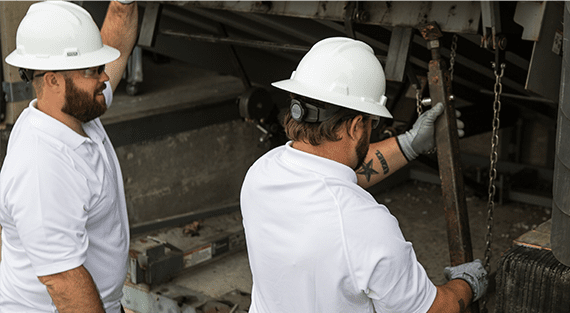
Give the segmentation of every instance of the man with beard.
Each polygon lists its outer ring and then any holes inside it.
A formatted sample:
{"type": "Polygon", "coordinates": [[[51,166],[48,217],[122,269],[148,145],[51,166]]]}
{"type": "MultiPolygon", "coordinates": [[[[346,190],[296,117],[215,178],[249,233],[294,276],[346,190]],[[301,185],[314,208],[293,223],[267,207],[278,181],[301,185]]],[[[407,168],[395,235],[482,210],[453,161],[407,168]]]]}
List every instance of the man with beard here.
{"type": "Polygon", "coordinates": [[[249,259],[253,277],[251,313],[266,312],[460,312],[485,293],[487,284],[486,273],[479,260],[445,269],[448,283],[435,287],[417,260],[411,243],[405,241],[395,217],[362,188],[376,183],[434,146],[434,122],[444,109],[441,103],[420,116],[410,131],[396,137],[370,145],[370,132],[377,126],[380,117],[393,117],[385,107],[385,79],[383,70],[369,45],[347,38],[327,38],[315,44],[300,62],[290,79],[272,83],[276,87],[291,93],[290,108],[284,118],[283,125],[290,142],[269,152],[256,161],[246,174],[241,193],[241,206],[249,259]]]}
{"type": "Polygon", "coordinates": [[[138,16],[137,4],[111,1],[101,32],[87,11],[72,2],[57,1],[32,4],[19,26],[16,37],[17,49],[6,58],[7,63],[20,69],[21,78],[32,84],[37,96],[20,115],[11,132],[7,152],[0,175],[0,223],[2,227],[2,261],[0,265],[0,312],[100,312],[115,313],[124,312],[120,302],[128,265],[129,229],[122,177],[117,157],[99,118],[111,103],[113,92],[119,83],[137,36],[138,16]]]}

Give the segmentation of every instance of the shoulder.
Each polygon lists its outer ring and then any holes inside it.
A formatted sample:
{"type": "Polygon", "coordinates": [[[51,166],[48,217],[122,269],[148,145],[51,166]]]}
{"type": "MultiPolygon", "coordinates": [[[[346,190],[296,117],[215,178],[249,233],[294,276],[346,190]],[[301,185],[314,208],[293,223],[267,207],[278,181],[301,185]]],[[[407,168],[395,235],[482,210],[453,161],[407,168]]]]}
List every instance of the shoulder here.
{"type": "Polygon", "coordinates": [[[246,178],[253,176],[258,174],[263,175],[262,173],[266,172],[271,170],[271,164],[277,162],[279,157],[285,150],[285,146],[280,146],[270,150],[257,159],[251,166],[247,171],[246,178]]]}
{"type": "MultiPolygon", "coordinates": [[[[72,179],[75,175],[74,164],[73,159],[69,156],[72,152],[69,147],[57,139],[29,127],[25,130],[19,130],[10,137],[11,142],[8,149],[7,154],[2,165],[1,176],[2,183],[5,184],[9,181],[30,182],[36,182],[41,181],[42,188],[47,188],[70,184],[77,183],[76,179],[72,179]]],[[[30,125],[19,125],[22,127],[26,127],[30,125]]]]}

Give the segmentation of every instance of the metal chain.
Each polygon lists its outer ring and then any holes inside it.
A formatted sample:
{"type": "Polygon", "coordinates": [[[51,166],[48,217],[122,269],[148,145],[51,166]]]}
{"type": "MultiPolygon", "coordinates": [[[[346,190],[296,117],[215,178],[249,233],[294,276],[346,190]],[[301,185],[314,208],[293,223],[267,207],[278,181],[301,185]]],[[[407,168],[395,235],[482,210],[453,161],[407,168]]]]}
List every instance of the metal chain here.
{"type": "Polygon", "coordinates": [[[454,67],[456,54],[458,37],[456,33],[455,35],[454,33],[451,46],[450,59],[450,66],[449,70],[450,74],[450,80],[453,81],[454,67]]]}
{"type": "Polygon", "coordinates": [[[418,118],[423,112],[423,110],[421,102],[421,97],[420,99],[421,94],[421,90],[419,86],[416,86],[416,107],[418,115],[418,118]]]}
{"type": "MultiPolygon", "coordinates": [[[[492,253],[491,246],[493,238],[492,229],[494,225],[493,213],[494,209],[494,198],[496,190],[495,181],[497,175],[496,166],[498,159],[498,155],[497,151],[499,142],[499,138],[498,133],[500,125],[499,115],[501,107],[500,97],[502,92],[501,78],[503,77],[506,64],[504,63],[501,64],[500,75],[498,72],[497,66],[495,62],[492,62],[496,79],[494,87],[494,92],[495,98],[493,104],[494,116],[493,116],[490,160],[488,197],[487,212],[487,233],[485,237],[486,243],[484,267],[489,275],[491,271],[490,261],[492,253]]],[[[487,312],[486,306],[488,298],[485,295],[482,299],[482,312],[487,312]]]]}

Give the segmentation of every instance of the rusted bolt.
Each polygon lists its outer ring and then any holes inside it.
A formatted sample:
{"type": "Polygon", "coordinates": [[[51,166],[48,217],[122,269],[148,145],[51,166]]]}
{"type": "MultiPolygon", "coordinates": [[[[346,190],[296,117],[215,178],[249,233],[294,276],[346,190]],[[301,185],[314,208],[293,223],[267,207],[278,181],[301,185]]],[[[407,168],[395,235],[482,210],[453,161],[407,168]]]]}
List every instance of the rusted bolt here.
{"type": "Polygon", "coordinates": [[[507,45],[507,38],[503,36],[500,36],[497,40],[499,49],[501,50],[505,50],[507,45]]]}
{"type": "Polygon", "coordinates": [[[369,12],[364,10],[362,11],[358,11],[355,16],[357,21],[362,22],[367,22],[369,20],[370,16],[369,12]]]}

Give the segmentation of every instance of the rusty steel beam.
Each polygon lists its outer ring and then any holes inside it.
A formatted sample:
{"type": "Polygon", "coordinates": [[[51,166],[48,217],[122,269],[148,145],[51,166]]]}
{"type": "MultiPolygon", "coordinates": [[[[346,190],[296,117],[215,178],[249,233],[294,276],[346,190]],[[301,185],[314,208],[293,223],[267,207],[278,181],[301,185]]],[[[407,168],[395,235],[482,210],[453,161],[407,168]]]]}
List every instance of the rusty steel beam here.
{"type": "MultiPolygon", "coordinates": [[[[464,185],[459,146],[459,142],[454,102],[452,100],[452,89],[450,76],[446,66],[439,53],[439,38],[443,36],[436,23],[431,23],[420,27],[421,34],[427,41],[432,54],[432,59],[429,63],[428,81],[431,100],[434,105],[440,102],[444,104],[445,109],[442,115],[435,122],[435,134],[440,177],[442,185],[442,192],[447,229],[451,265],[455,266],[467,262],[473,261],[473,255],[470,234],[468,214],[464,189],[464,185]]],[[[478,304],[474,303],[471,307],[472,312],[479,312],[478,304]]]]}
{"type": "MultiPolygon", "coordinates": [[[[481,6],[478,1],[358,1],[354,3],[357,8],[354,21],[360,24],[379,25],[389,27],[406,27],[417,28],[427,20],[432,21],[437,21],[444,32],[451,32],[476,34],[480,26],[481,6]]],[[[345,21],[348,1],[160,1],[162,2],[185,7],[191,9],[200,8],[272,15],[288,16],[321,20],[327,20],[341,22],[345,21]]]]}

